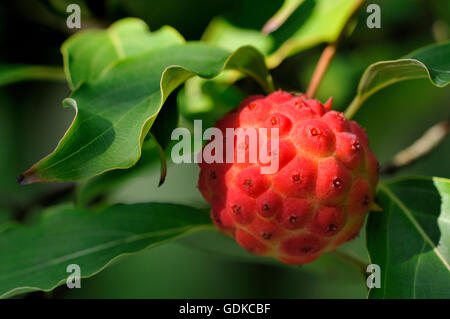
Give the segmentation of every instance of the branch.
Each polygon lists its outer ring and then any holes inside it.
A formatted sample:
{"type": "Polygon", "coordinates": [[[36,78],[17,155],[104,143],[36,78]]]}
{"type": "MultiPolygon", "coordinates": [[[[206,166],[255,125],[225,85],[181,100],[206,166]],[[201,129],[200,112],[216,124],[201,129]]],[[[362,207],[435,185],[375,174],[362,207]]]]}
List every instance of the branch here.
{"type": "Polygon", "coordinates": [[[320,58],[307,89],[306,95],[310,98],[314,97],[322,79],[328,67],[336,53],[338,44],[343,37],[346,33],[350,22],[364,2],[364,0],[360,0],[355,6],[353,10],[341,31],[337,39],[333,42],[326,46],[320,58]]]}
{"type": "Polygon", "coordinates": [[[261,31],[264,34],[269,34],[275,31],[281,27],[281,26],[303,2],[303,0],[290,0],[284,2],[284,3],[280,9],[266,22],[261,31]]]}
{"type": "Polygon", "coordinates": [[[53,205],[60,202],[66,198],[71,198],[76,185],[73,183],[64,183],[57,187],[57,188],[43,194],[31,200],[25,204],[12,205],[10,208],[13,213],[13,219],[19,221],[23,221],[26,217],[29,211],[37,207],[45,207],[53,205]]]}
{"type": "Polygon", "coordinates": [[[428,154],[439,145],[449,132],[450,125],[449,120],[445,120],[434,125],[430,128],[417,140],[413,144],[396,154],[390,162],[386,164],[386,166],[381,169],[380,174],[392,174],[400,169],[410,165],[417,161],[419,159],[428,154]]]}
{"type": "Polygon", "coordinates": [[[313,98],[315,95],[321,81],[327,69],[337,50],[337,40],[327,46],[322,53],[311,80],[308,87],[306,94],[309,98],[313,98]]]}
{"type": "Polygon", "coordinates": [[[368,265],[358,259],[354,257],[340,251],[337,250],[332,253],[334,254],[344,261],[345,261],[353,265],[359,269],[365,277],[367,266],[368,265]]]}

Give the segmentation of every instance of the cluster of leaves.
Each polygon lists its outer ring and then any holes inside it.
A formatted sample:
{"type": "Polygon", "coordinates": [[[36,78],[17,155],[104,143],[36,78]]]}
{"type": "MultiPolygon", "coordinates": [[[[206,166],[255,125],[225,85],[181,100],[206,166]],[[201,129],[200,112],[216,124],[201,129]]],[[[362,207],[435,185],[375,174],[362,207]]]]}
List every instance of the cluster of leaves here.
{"type": "MultiPolygon", "coordinates": [[[[41,213],[39,221],[27,226],[5,222],[0,225],[0,296],[6,297],[33,290],[52,290],[67,278],[66,264],[79,264],[85,277],[96,274],[119,256],[138,252],[194,232],[213,228],[206,210],[182,205],[156,203],[92,206],[88,204],[159,159],[162,163],[162,180],[165,174],[165,165],[170,133],[178,124],[178,108],[169,95],[186,80],[186,86],[177,97],[182,115],[192,118],[213,107],[210,93],[217,94],[240,76],[248,76],[254,79],[266,94],[274,90],[269,68],[275,67],[286,57],[322,42],[333,42],[341,35],[354,11],[362,2],[358,0],[332,0],[310,1],[285,1],[285,6],[265,26],[266,34],[236,26],[224,18],[213,19],[201,42],[189,43],[171,26],[151,32],[143,21],[133,18],[122,19],[105,30],[82,31],[69,38],[62,46],[64,73],[54,67],[7,65],[0,67],[0,85],[30,79],[60,79],[64,74],[72,93],[62,104],[74,108],[77,115],[54,151],[19,177],[20,184],[56,181],[78,181],[76,203],[51,207],[41,213]],[[206,102],[196,109],[188,109],[193,100],[206,102]]],[[[369,296],[375,298],[449,297],[450,271],[449,197],[450,180],[443,178],[406,177],[401,179],[384,181],[379,184],[377,201],[384,211],[370,214],[367,226],[367,247],[371,262],[380,265],[382,270],[382,289],[371,289],[369,296]]],[[[428,78],[436,86],[443,87],[450,82],[450,43],[442,43],[423,48],[401,59],[376,63],[370,66],[363,75],[355,98],[346,112],[350,118],[372,94],[396,82],[418,78],[428,78]]],[[[243,92],[233,91],[231,101],[239,100],[243,92]]]]}

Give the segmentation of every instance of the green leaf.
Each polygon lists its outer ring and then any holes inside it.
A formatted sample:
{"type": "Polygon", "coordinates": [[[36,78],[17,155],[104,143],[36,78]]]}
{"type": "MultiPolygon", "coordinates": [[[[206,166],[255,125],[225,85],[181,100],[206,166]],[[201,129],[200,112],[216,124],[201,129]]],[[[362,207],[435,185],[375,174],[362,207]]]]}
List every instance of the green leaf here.
{"type": "Polygon", "coordinates": [[[164,183],[167,173],[167,166],[166,155],[164,149],[154,136],[150,131],[149,136],[155,141],[156,147],[156,148],[160,162],[160,177],[158,185],[158,187],[162,185],[164,183]]]}
{"type": "Polygon", "coordinates": [[[359,84],[356,96],[348,108],[345,113],[346,117],[351,119],[364,102],[369,97],[380,90],[388,86],[401,81],[420,78],[428,78],[432,84],[438,87],[445,87],[450,81],[450,42],[431,45],[420,49],[409,54],[401,59],[390,61],[383,61],[372,64],[367,68],[362,77],[359,84]]]}
{"type": "Polygon", "coordinates": [[[159,184],[154,184],[160,186],[164,182],[167,174],[167,161],[165,151],[169,146],[171,139],[172,130],[178,126],[178,111],[176,103],[176,96],[172,94],[166,103],[166,107],[161,111],[156,122],[147,136],[142,146],[142,153],[140,158],[136,165],[129,169],[125,170],[114,170],[94,177],[84,182],[78,184],[77,191],[77,203],[81,205],[88,205],[90,202],[105,199],[109,193],[120,187],[129,180],[137,176],[153,166],[159,160],[161,164],[159,184]]]}
{"type": "Polygon", "coordinates": [[[6,85],[14,83],[23,81],[36,80],[41,80],[60,81],[64,80],[64,73],[62,67],[52,66],[26,65],[16,64],[0,64],[0,86],[6,85]]]}
{"type": "Polygon", "coordinates": [[[208,81],[200,78],[192,78],[187,81],[177,97],[178,106],[183,117],[190,120],[202,120],[204,128],[212,127],[217,119],[222,117],[228,112],[239,105],[246,95],[245,92],[236,86],[218,79],[212,81],[208,81]]]}
{"type": "Polygon", "coordinates": [[[442,178],[409,177],[391,181],[384,183],[380,183],[377,203],[383,208],[383,212],[374,212],[369,215],[367,230],[367,245],[370,256],[371,263],[380,265],[381,270],[381,288],[372,288],[369,293],[369,298],[450,298],[450,265],[450,226],[449,222],[450,212],[449,198],[450,194],[450,180],[442,178]]]}
{"type": "Polygon", "coordinates": [[[275,44],[280,44],[272,54],[268,57],[268,65],[274,67],[280,64],[285,58],[323,42],[331,43],[337,39],[343,31],[349,20],[357,9],[363,4],[364,0],[316,0],[318,1],[305,0],[301,4],[281,27],[272,34],[275,39],[275,44]],[[305,11],[311,10],[310,15],[306,17],[302,10],[305,11]]]}
{"type": "Polygon", "coordinates": [[[112,65],[116,61],[129,57],[135,56],[149,51],[184,43],[183,37],[173,28],[166,26],[155,32],[149,32],[148,26],[142,20],[135,18],[127,18],[118,21],[105,30],[87,30],[76,34],[63,43],[61,50],[64,60],[64,66],[67,80],[72,89],[76,88],[81,81],[85,81],[97,78],[107,67],[112,65]]]}
{"type": "Polygon", "coordinates": [[[258,29],[245,29],[234,25],[226,19],[221,17],[215,17],[208,26],[202,37],[202,41],[206,42],[212,45],[218,46],[230,50],[234,50],[245,45],[252,45],[266,55],[269,53],[274,45],[272,38],[263,34],[258,29]]]}
{"type": "MultiPolygon", "coordinates": [[[[129,180],[137,176],[147,169],[157,164],[159,159],[161,162],[160,153],[157,143],[153,138],[150,138],[145,140],[142,146],[142,154],[136,165],[127,170],[116,170],[110,171],[87,180],[78,184],[76,200],[78,204],[84,206],[98,199],[101,199],[109,193],[113,191],[129,180]]],[[[151,186],[156,186],[159,184],[155,183],[151,186]]]]}
{"type": "Polygon", "coordinates": [[[98,79],[82,83],[63,104],[76,108],[77,113],[76,118],[54,152],[27,171],[20,178],[21,184],[26,184],[44,181],[65,181],[85,179],[113,169],[128,168],[134,165],[141,155],[141,144],[161,109],[162,105],[172,91],[187,79],[195,75],[205,78],[213,78],[225,69],[234,69],[250,75],[258,81],[266,91],[271,91],[273,86],[263,58],[257,50],[251,47],[243,47],[230,54],[225,50],[198,43],[190,43],[160,49],[119,61],[105,71],[98,79]]]}
{"type": "Polygon", "coordinates": [[[49,291],[62,284],[70,274],[65,268],[72,263],[80,266],[82,278],[90,277],[103,269],[120,256],[137,252],[167,242],[196,231],[212,227],[207,212],[186,206],[160,203],[149,203],[147,204],[123,205],[112,206],[94,212],[66,207],[56,207],[46,212],[36,224],[16,227],[0,235],[0,297],[11,296],[28,291],[39,290],[49,291]]]}
{"type": "MultiPolygon", "coordinates": [[[[271,21],[276,21],[277,30],[267,36],[260,31],[263,26],[241,27],[234,25],[225,18],[215,18],[204,33],[203,41],[229,49],[234,49],[245,44],[255,46],[267,55],[267,62],[270,69],[278,66],[285,58],[323,42],[332,42],[337,39],[353,14],[362,4],[363,0],[305,0],[301,1],[286,0],[280,11],[282,15],[275,15],[273,20],[269,20],[263,31],[267,31],[275,29],[271,21]]],[[[246,12],[248,15],[254,15],[254,10],[246,12]]]]}
{"type": "Polygon", "coordinates": [[[179,122],[180,118],[180,114],[177,103],[177,95],[180,90],[178,89],[171,94],[165,102],[165,105],[159,113],[158,116],[158,121],[155,122],[150,131],[150,133],[154,135],[154,137],[159,144],[164,150],[168,147],[172,140],[171,137],[173,130],[178,127],[179,122]]]}
{"type": "Polygon", "coordinates": [[[4,208],[0,208],[0,233],[4,227],[5,224],[10,222],[12,218],[12,215],[10,211],[4,208]]]}
{"type": "Polygon", "coordinates": [[[279,28],[293,13],[304,0],[285,0],[283,4],[279,10],[268,20],[262,29],[263,34],[268,34],[273,32],[279,28]]]}

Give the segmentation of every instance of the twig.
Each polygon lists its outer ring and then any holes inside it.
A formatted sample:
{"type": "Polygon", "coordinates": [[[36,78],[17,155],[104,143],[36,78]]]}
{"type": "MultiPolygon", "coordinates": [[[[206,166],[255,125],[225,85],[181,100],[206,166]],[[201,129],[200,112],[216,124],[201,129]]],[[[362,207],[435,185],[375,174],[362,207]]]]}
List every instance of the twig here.
{"type": "Polygon", "coordinates": [[[281,27],[292,14],[303,2],[303,0],[296,0],[292,1],[285,1],[284,3],[277,13],[268,20],[263,27],[261,31],[264,34],[269,34],[275,31],[281,27]]]}
{"type": "Polygon", "coordinates": [[[434,125],[430,128],[418,139],[411,145],[405,149],[397,153],[390,162],[385,165],[380,171],[381,174],[392,174],[400,169],[410,165],[429,153],[439,145],[442,140],[446,137],[449,132],[450,127],[449,120],[445,120],[434,125]]]}
{"type": "Polygon", "coordinates": [[[306,95],[310,98],[314,97],[322,79],[328,67],[336,53],[338,44],[343,37],[347,31],[350,22],[364,2],[364,0],[360,0],[355,6],[346,23],[342,29],[337,39],[333,42],[326,46],[322,53],[314,72],[306,92],[306,95]]]}
{"type": "Polygon", "coordinates": [[[347,119],[350,120],[354,115],[360,107],[365,100],[367,98],[365,97],[362,98],[358,93],[345,111],[344,114],[347,119]]]}
{"type": "Polygon", "coordinates": [[[366,273],[367,265],[363,262],[358,259],[351,256],[347,254],[337,250],[332,253],[334,254],[343,260],[355,266],[360,270],[362,274],[365,274],[366,273]]]}
{"type": "Polygon", "coordinates": [[[59,202],[63,199],[72,196],[76,184],[71,183],[63,184],[57,188],[43,194],[25,204],[15,206],[14,204],[9,207],[13,214],[13,219],[19,221],[23,221],[26,217],[29,211],[36,207],[44,207],[49,206],[55,204],[59,202]]]}
{"type": "Polygon", "coordinates": [[[307,89],[306,95],[312,99],[315,95],[321,81],[331,61],[335,55],[337,48],[337,40],[327,46],[322,53],[311,80],[307,89]]]}

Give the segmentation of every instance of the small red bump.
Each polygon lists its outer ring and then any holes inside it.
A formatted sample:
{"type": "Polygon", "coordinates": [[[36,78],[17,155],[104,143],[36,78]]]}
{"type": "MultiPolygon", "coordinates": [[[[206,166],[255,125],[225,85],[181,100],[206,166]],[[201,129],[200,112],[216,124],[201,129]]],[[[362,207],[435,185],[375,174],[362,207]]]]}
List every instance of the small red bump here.
{"type": "Polygon", "coordinates": [[[357,177],[354,182],[349,194],[348,207],[350,215],[361,215],[368,211],[373,199],[371,190],[366,180],[360,177],[357,177]]]}
{"type": "Polygon", "coordinates": [[[269,217],[277,215],[281,211],[282,205],[282,200],[280,195],[276,192],[270,189],[261,195],[256,199],[257,211],[260,216],[265,217],[269,217]]]}
{"type": "Polygon", "coordinates": [[[250,225],[248,229],[250,233],[264,241],[273,241],[278,240],[282,232],[279,226],[275,223],[271,221],[264,219],[260,218],[256,218],[250,225]]]}
{"type": "Polygon", "coordinates": [[[366,148],[370,147],[369,146],[369,142],[365,129],[361,128],[356,122],[352,121],[349,122],[349,123],[351,130],[358,138],[361,144],[366,148]]]}
{"type": "MultiPolygon", "coordinates": [[[[204,166],[201,171],[199,176],[198,187],[202,194],[205,199],[211,202],[213,194],[218,192],[224,194],[226,191],[226,182],[224,177],[226,173],[231,167],[231,165],[225,164],[217,164],[208,164],[208,166],[204,166]]],[[[202,163],[201,167],[206,163],[202,163]]]]}
{"type": "Polygon", "coordinates": [[[303,234],[286,240],[281,243],[281,252],[290,256],[300,256],[313,255],[317,253],[324,248],[326,242],[313,235],[303,234]]]}
{"type": "Polygon", "coordinates": [[[322,104],[318,101],[313,99],[305,99],[305,104],[313,110],[315,114],[319,116],[320,118],[325,113],[325,109],[322,104]]]}
{"type": "Polygon", "coordinates": [[[235,233],[235,238],[238,244],[249,252],[254,253],[252,254],[262,255],[266,252],[268,251],[268,246],[266,246],[263,242],[247,232],[241,229],[237,229],[235,233]]]}
{"type": "Polygon", "coordinates": [[[294,159],[273,177],[273,184],[274,188],[284,195],[294,197],[307,197],[313,192],[315,183],[317,169],[315,163],[307,158],[295,157],[294,159]]]}
{"type": "Polygon", "coordinates": [[[315,191],[317,199],[329,202],[337,202],[341,201],[348,191],[351,185],[351,175],[347,169],[337,160],[333,158],[327,158],[320,161],[318,165],[318,172],[315,191]]]}
{"type": "Polygon", "coordinates": [[[241,170],[236,177],[236,183],[238,188],[247,195],[255,198],[267,190],[269,186],[269,182],[265,176],[260,173],[260,167],[252,167],[241,170]]]}
{"type": "Polygon", "coordinates": [[[337,234],[341,230],[344,225],[346,221],[346,217],[344,212],[342,208],[337,206],[323,206],[318,209],[312,222],[310,225],[310,231],[315,233],[319,235],[329,236],[333,236],[337,234]]]}
{"type": "Polygon", "coordinates": [[[220,210],[219,208],[212,208],[211,210],[211,214],[213,218],[217,221],[220,221],[221,228],[230,228],[230,229],[235,227],[235,222],[233,218],[228,214],[226,209],[224,208],[220,210]]]}
{"type": "Polygon", "coordinates": [[[231,229],[235,227],[235,220],[229,210],[225,209],[223,209],[219,214],[221,222],[224,228],[229,228],[231,229]]]}
{"type": "Polygon", "coordinates": [[[359,167],[362,163],[364,158],[364,151],[360,142],[358,138],[355,134],[351,133],[344,132],[342,133],[336,133],[336,148],[335,153],[337,158],[347,167],[351,169],[355,169],[359,167]]]}
{"type": "Polygon", "coordinates": [[[335,111],[329,111],[322,118],[327,124],[334,132],[339,132],[350,131],[350,126],[343,113],[335,111]]]}
{"type": "Polygon", "coordinates": [[[309,131],[312,136],[320,136],[321,134],[320,129],[319,129],[315,127],[311,128],[310,127],[309,131]]]}
{"type": "Polygon", "coordinates": [[[289,119],[289,118],[284,115],[279,113],[275,113],[275,114],[270,115],[270,117],[266,120],[265,125],[269,130],[268,131],[269,137],[270,135],[270,129],[273,128],[277,128],[279,131],[279,136],[284,136],[282,135],[288,134],[292,126],[292,122],[289,119]]]}
{"type": "Polygon", "coordinates": [[[228,190],[226,201],[227,203],[227,209],[231,216],[233,216],[233,219],[240,224],[248,224],[254,219],[255,215],[255,200],[247,196],[243,193],[239,191],[235,190],[228,190]]]}
{"type": "Polygon", "coordinates": [[[281,224],[287,229],[298,229],[304,226],[309,219],[312,212],[312,206],[310,202],[305,199],[291,198],[286,198],[283,204],[283,208],[282,213],[279,219],[281,224]]]}
{"type": "Polygon", "coordinates": [[[228,219],[227,220],[227,216],[222,214],[222,212],[218,212],[212,209],[210,213],[211,214],[211,218],[215,226],[226,235],[232,235],[234,226],[234,222],[232,220],[228,219]]]}
{"type": "Polygon", "coordinates": [[[292,135],[291,135],[294,142],[302,151],[307,152],[313,155],[322,157],[330,155],[333,151],[335,146],[335,136],[331,129],[323,122],[319,120],[308,120],[303,122],[295,128],[292,135]]]}

